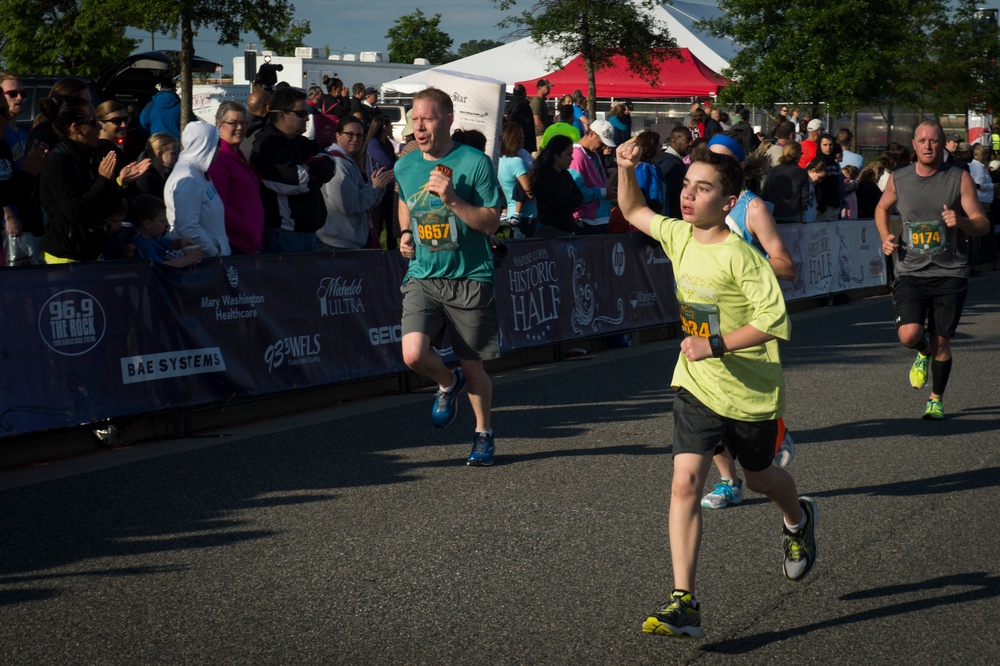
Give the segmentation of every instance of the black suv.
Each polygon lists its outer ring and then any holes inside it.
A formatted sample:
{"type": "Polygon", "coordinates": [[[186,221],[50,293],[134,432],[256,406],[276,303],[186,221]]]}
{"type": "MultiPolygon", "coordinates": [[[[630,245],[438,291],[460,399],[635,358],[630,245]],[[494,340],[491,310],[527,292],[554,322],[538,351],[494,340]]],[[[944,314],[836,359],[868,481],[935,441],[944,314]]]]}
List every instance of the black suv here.
{"type": "MultiPolygon", "coordinates": [[[[105,100],[114,99],[126,105],[137,104],[142,109],[157,91],[157,86],[172,80],[179,69],[180,51],[153,51],[135,54],[108,68],[95,80],[88,77],[76,77],[88,84],[95,106],[105,100]]],[[[20,77],[27,96],[26,108],[17,119],[18,126],[29,132],[35,116],[38,112],[38,101],[48,95],[52,85],[63,76],[36,76],[29,75],[20,77]]],[[[193,57],[192,73],[215,73],[219,64],[202,58],[193,57]]]]}

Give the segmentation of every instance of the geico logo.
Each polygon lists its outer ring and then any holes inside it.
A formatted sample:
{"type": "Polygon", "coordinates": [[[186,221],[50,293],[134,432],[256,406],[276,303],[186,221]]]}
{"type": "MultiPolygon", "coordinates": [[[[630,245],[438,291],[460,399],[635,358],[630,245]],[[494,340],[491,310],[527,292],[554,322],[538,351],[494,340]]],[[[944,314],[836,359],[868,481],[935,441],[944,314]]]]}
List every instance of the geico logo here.
{"type": "Polygon", "coordinates": [[[387,326],[371,328],[368,331],[371,342],[374,346],[401,342],[401,325],[397,325],[391,326],[387,326]]]}

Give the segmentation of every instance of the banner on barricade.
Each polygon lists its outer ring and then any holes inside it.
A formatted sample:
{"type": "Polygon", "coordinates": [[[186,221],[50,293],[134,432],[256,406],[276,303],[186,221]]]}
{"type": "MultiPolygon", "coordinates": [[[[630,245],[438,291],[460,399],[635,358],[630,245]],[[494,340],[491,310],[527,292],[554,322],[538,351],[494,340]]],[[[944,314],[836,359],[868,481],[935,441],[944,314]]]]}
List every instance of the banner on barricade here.
{"type": "Polygon", "coordinates": [[[881,250],[881,243],[873,220],[841,220],[821,223],[778,225],[778,230],[796,268],[796,278],[792,281],[779,280],[786,301],[825,295],[860,288],[886,285],[885,258],[881,250]]]}
{"type": "MultiPolygon", "coordinates": [[[[27,268],[0,272],[6,283],[2,298],[5,325],[0,333],[0,436],[52,429],[130,415],[256,397],[286,391],[388,375],[406,371],[401,354],[401,283],[406,263],[396,252],[360,251],[344,253],[229,257],[180,270],[130,261],[27,268]]],[[[508,242],[509,254],[497,270],[496,294],[502,352],[677,321],[671,271],[661,250],[634,236],[508,242]]]]}

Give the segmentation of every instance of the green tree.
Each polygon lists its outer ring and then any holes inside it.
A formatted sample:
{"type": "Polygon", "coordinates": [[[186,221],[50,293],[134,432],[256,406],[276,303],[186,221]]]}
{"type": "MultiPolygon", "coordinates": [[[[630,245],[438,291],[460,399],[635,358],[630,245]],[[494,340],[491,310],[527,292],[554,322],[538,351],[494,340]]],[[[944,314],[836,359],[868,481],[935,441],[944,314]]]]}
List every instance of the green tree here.
{"type": "Polygon", "coordinates": [[[439,28],[441,17],[439,13],[428,18],[418,7],[413,14],[399,17],[385,35],[388,42],[389,59],[393,62],[408,63],[417,58],[425,58],[432,63],[442,63],[448,61],[449,49],[453,42],[452,38],[439,28]]]}
{"type": "Polygon", "coordinates": [[[462,43],[454,53],[450,53],[448,62],[464,58],[504,45],[504,42],[488,39],[472,40],[462,43]]]}
{"type": "Polygon", "coordinates": [[[301,43],[301,38],[310,32],[308,22],[293,26],[291,19],[295,7],[287,0],[244,0],[238,3],[216,0],[175,0],[169,3],[158,0],[109,0],[107,6],[112,13],[116,9],[128,15],[133,26],[148,30],[169,33],[175,36],[179,33],[181,42],[180,84],[181,90],[181,122],[182,128],[192,117],[192,84],[191,59],[194,53],[194,35],[203,27],[214,28],[219,34],[218,44],[239,46],[243,33],[255,33],[264,44],[279,52],[287,52],[293,46],[301,43]]]}
{"type": "Polygon", "coordinates": [[[102,4],[80,0],[4,0],[0,14],[0,57],[6,69],[23,74],[65,75],[69,74],[96,76],[105,68],[125,58],[136,48],[138,41],[124,36],[129,21],[115,12],[109,12],[102,4]]]}
{"type": "Polygon", "coordinates": [[[714,36],[731,38],[742,47],[723,74],[734,80],[721,94],[722,102],[737,101],[766,108],[779,101],[796,101],[811,105],[815,114],[822,103],[835,114],[867,106],[886,108],[893,105],[925,109],[940,113],[996,106],[1000,100],[1000,82],[994,74],[1000,49],[997,24],[977,20],[980,15],[974,0],[882,0],[876,3],[859,0],[821,0],[805,5],[776,0],[718,0],[724,17],[700,23],[714,36]],[[795,26],[794,36],[781,26],[795,26]]]}
{"type": "MultiPolygon", "coordinates": [[[[596,78],[595,72],[611,63],[613,56],[625,56],[632,72],[654,85],[659,79],[659,68],[655,50],[677,48],[665,23],[656,20],[650,13],[661,4],[655,0],[536,0],[530,9],[506,19],[499,24],[501,28],[513,28],[512,36],[529,36],[537,43],[557,46],[566,60],[582,55],[588,77],[588,94],[590,117],[595,117],[596,78]]],[[[516,5],[517,0],[493,0],[501,11],[508,11],[516,5]]],[[[557,60],[550,65],[561,66],[561,61],[557,60]]]]}
{"type": "Polygon", "coordinates": [[[973,0],[960,0],[949,6],[950,14],[938,23],[929,33],[925,46],[928,62],[923,74],[911,82],[913,102],[918,106],[940,114],[968,110],[985,111],[1000,107],[1000,80],[997,76],[997,64],[1000,57],[1000,30],[995,19],[984,15],[973,0]],[[933,81],[935,85],[926,85],[926,81],[933,81]]]}

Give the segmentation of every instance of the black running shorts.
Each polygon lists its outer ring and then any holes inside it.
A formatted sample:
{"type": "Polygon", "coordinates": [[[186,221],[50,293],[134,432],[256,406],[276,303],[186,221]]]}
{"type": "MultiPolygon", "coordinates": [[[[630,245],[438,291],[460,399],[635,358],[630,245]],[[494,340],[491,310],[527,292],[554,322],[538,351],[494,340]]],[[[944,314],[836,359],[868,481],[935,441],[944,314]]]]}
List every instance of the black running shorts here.
{"type": "Polygon", "coordinates": [[[674,427],[672,451],[674,456],[680,453],[693,453],[701,455],[714,455],[727,448],[744,469],[753,472],[762,471],[770,465],[775,453],[775,444],[778,433],[778,421],[774,420],[748,422],[720,416],[702,403],[687,390],[678,387],[674,400],[674,427]]]}
{"type": "Polygon", "coordinates": [[[926,327],[930,334],[935,334],[948,338],[954,337],[963,309],[968,287],[968,279],[963,277],[919,277],[904,275],[896,278],[893,285],[893,306],[896,317],[896,328],[909,324],[918,324],[926,327]]]}

